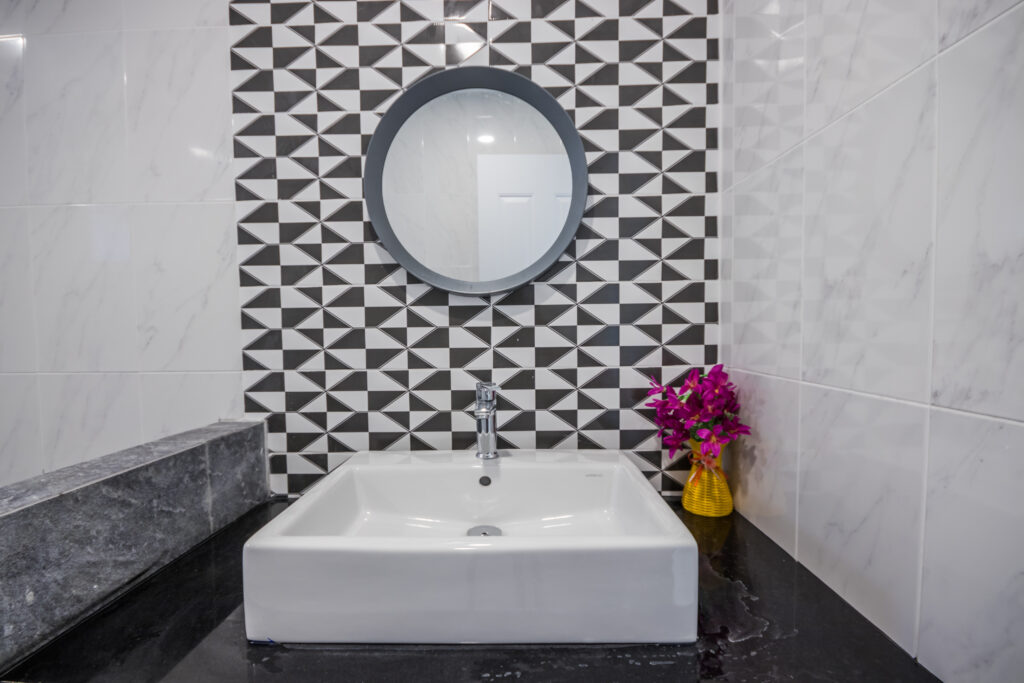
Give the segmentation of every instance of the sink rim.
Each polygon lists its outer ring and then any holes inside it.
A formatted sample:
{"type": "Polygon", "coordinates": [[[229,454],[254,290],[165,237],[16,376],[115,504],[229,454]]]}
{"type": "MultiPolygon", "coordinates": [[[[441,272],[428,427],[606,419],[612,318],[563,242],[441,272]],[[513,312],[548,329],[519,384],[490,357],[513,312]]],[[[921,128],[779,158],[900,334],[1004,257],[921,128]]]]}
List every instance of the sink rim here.
{"type": "Polygon", "coordinates": [[[502,452],[502,457],[492,460],[478,460],[472,451],[363,451],[357,453],[318,482],[281,514],[253,535],[245,545],[246,552],[319,549],[325,552],[368,551],[396,554],[442,552],[500,553],[528,551],[541,553],[600,549],[615,550],[673,548],[696,545],[691,534],[623,451],[617,450],[522,449],[502,452]],[[596,466],[621,470],[642,493],[647,510],[655,516],[664,533],[635,535],[543,536],[502,536],[404,537],[298,534],[287,533],[288,528],[317,505],[317,501],[329,495],[337,483],[347,476],[358,476],[358,472],[397,468],[491,472],[502,469],[581,469],[596,466]]]}

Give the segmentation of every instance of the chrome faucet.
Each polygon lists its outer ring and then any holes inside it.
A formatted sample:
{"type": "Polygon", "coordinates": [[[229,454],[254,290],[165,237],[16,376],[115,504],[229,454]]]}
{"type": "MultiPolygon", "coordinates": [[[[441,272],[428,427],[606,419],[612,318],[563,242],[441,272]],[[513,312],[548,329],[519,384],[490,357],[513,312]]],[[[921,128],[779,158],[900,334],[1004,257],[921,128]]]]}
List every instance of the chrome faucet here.
{"type": "Polygon", "coordinates": [[[476,388],[476,401],[474,413],[476,421],[477,443],[477,450],[476,457],[483,459],[493,459],[499,456],[497,449],[496,416],[497,404],[497,385],[493,383],[478,382],[476,388]]]}

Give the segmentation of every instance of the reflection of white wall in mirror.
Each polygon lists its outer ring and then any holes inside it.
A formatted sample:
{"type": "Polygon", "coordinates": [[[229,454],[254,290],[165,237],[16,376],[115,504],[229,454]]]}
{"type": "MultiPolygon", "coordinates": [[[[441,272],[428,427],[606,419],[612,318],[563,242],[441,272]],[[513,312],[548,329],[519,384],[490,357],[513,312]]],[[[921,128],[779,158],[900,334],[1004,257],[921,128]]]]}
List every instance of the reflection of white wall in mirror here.
{"type": "Polygon", "coordinates": [[[552,246],[568,214],[572,192],[570,163],[565,155],[494,155],[477,156],[477,178],[479,221],[478,244],[480,277],[484,280],[498,279],[518,272],[531,265],[552,246]]]}
{"type": "MultiPolygon", "coordinates": [[[[558,162],[544,161],[547,174],[562,173],[558,180],[571,196],[571,172],[564,146],[552,125],[529,104],[512,95],[485,89],[468,89],[445,94],[422,106],[403,124],[393,140],[383,166],[382,188],[385,210],[396,237],[414,258],[438,273],[461,280],[474,281],[498,279],[523,268],[480,267],[479,161],[493,156],[510,160],[516,157],[554,159],[558,162]]],[[[558,235],[568,213],[568,199],[560,218],[549,225],[517,223],[517,232],[536,231],[538,241],[541,235],[550,235],[543,247],[538,248],[531,261],[542,255],[558,235]]],[[[518,169],[535,174],[534,162],[524,162],[518,169]]],[[[524,192],[512,188],[500,191],[516,196],[524,192]]],[[[509,228],[509,218],[503,215],[499,224],[509,228]]],[[[496,184],[499,178],[490,172],[486,173],[496,184]]],[[[488,234],[500,229],[487,227],[488,234]]],[[[514,162],[507,161],[510,174],[514,162]]]]}

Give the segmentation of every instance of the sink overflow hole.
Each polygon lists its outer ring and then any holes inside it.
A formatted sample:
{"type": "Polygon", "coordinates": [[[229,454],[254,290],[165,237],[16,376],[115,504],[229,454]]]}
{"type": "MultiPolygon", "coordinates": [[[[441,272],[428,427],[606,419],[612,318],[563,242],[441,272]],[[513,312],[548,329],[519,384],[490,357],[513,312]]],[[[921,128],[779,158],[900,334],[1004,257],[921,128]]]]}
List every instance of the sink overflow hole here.
{"type": "Polygon", "coordinates": [[[492,482],[491,478],[487,476],[483,476],[479,479],[479,483],[483,486],[489,486],[492,482]]]}
{"type": "Polygon", "coordinates": [[[467,536],[501,536],[502,532],[501,529],[495,526],[485,525],[481,525],[470,528],[467,532],[467,536]]]}

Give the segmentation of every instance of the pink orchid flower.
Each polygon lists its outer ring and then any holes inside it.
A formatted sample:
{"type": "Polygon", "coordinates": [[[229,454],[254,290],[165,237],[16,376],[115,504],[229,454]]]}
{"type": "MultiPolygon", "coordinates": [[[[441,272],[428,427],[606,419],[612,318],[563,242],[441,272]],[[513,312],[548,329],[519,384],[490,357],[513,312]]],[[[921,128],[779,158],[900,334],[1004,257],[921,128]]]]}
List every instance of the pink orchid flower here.
{"type": "Polygon", "coordinates": [[[661,384],[651,377],[648,395],[652,399],[644,405],[654,410],[653,420],[659,429],[658,434],[669,451],[670,459],[690,438],[701,441],[698,453],[694,454],[695,465],[711,467],[725,444],[736,439],[741,435],[750,433],[750,429],[738,420],[740,404],[737,398],[735,385],[729,382],[729,377],[721,364],[716,364],[703,376],[698,368],[690,369],[678,390],[661,384]]]}
{"type": "Polygon", "coordinates": [[[711,429],[703,428],[697,430],[697,437],[702,440],[700,445],[701,453],[705,455],[713,454],[717,457],[721,452],[721,446],[728,442],[728,438],[724,435],[722,425],[714,425],[711,429]]]}

